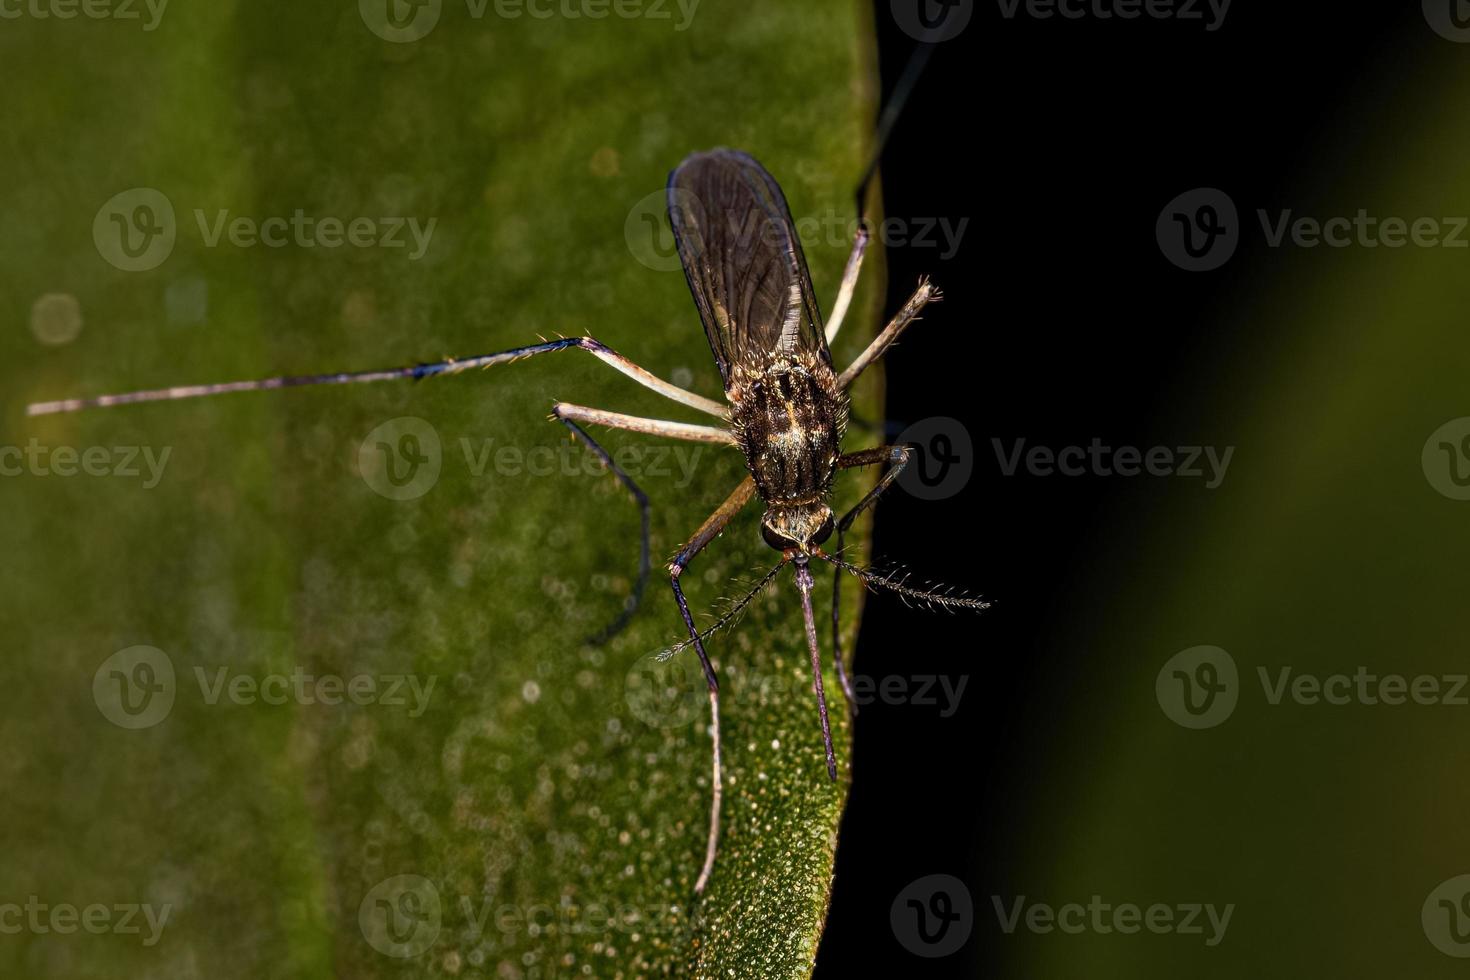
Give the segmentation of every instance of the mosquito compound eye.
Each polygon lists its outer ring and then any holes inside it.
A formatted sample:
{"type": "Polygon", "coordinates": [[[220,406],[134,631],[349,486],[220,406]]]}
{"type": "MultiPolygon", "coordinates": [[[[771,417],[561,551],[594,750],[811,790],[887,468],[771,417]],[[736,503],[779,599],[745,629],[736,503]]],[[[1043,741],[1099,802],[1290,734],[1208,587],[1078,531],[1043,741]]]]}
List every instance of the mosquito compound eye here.
{"type": "Polygon", "coordinates": [[[811,538],[812,545],[819,545],[826,541],[831,535],[834,529],[834,520],[833,515],[829,512],[821,525],[811,538]]]}
{"type": "Polygon", "coordinates": [[[797,548],[798,543],[763,523],[761,527],[762,535],[766,543],[771,547],[779,551],[784,551],[797,548]]]}

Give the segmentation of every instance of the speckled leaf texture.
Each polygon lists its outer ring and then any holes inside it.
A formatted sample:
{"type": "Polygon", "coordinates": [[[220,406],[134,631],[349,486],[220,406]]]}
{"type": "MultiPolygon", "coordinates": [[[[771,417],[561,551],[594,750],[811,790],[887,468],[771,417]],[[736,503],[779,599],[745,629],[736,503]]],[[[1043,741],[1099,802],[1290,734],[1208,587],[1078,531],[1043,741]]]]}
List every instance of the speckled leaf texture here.
{"type": "MultiPolygon", "coordinates": [[[[809,975],[825,917],[851,751],[847,721],[834,712],[841,780],[828,781],[790,570],[710,649],[725,683],[726,831],[708,894],[695,898],[710,790],[707,710],[693,658],[652,659],[682,633],[661,565],[744,475],[734,451],[598,430],[652,499],[653,580],[630,626],[604,647],[582,641],[620,611],[636,579],[639,515],[630,497],[546,416],[555,399],[637,414],[704,422],[575,350],[451,378],[241,395],[31,419],[22,410],[32,400],[280,374],[386,367],[505,349],[543,336],[592,334],[670,380],[717,398],[720,384],[661,215],[665,174],[689,152],[722,144],[753,152],[782,183],[800,225],[819,295],[830,307],[850,241],[853,186],[870,150],[875,91],[871,10],[856,1],[551,4],[224,1],[136,8],[139,18],[23,16],[0,31],[10,97],[0,127],[0,240],[5,447],[34,448],[0,484],[0,604],[9,694],[0,722],[0,900],[33,908],[21,933],[0,936],[0,975],[32,978],[141,977],[800,977],[809,975]]],[[[683,578],[701,623],[773,563],[751,506],[683,578]]],[[[834,357],[845,364],[874,333],[884,273],[876,255],[834,357]]],[[[881,377],[874,371],[855,392],[858,417],[880,418],[881,377]]],[[[842,629],[850,652],[862,596],[848,586],[842,629]]],[[[873,474],[843,475],[836,503],[856,501],[873,474]]],[[[828,616],[830,579],[817,588],[819,618],[828,616]]],[[[855,427],[846,449],[878,441],[855,427]]]]}

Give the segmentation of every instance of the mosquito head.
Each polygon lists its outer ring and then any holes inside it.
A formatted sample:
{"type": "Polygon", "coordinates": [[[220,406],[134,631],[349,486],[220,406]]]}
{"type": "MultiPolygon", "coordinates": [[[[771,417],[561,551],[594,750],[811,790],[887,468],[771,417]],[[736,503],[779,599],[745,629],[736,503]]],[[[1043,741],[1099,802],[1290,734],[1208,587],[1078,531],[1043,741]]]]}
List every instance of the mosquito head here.
{"type": "Polygon", "coordinates": [[[771,505],[762,519],[762,534],[766,543],[774,549],[785,552],[793,551],[804,554],[824,542],[831,534],[834,528],[833,512],[824,502],[818,501],[812,503],[792,505],[771,505]]]}

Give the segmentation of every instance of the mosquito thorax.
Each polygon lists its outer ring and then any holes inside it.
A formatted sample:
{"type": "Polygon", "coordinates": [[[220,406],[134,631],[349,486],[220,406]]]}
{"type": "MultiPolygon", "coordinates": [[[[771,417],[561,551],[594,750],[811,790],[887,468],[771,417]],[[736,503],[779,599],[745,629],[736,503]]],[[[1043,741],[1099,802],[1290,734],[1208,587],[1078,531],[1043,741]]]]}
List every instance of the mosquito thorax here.
{"type": "Polygon", "coordinates": [[[839,390],[832,368],[817,357],[797,356],[774,362],[764,370],[737,378],[729,391],[733,429],[759,493],[772,512],[790,513],[773,527],[815,533],[823,516],[819,511],[813,524],[809,521],[814,504],[826,511],[824,500],[830,492],[847,412],[847,397],[839,390]]]}

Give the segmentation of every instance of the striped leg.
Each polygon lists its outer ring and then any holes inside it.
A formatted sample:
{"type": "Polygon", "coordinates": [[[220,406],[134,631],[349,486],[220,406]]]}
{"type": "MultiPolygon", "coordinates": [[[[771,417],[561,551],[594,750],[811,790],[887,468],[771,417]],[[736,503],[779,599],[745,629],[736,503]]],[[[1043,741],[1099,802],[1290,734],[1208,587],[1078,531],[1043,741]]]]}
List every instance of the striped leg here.
{"type": "Polygon", "coordinates": [[[466,359],[452,359],[413,367],[343,373],[277,377],[255,380],[184,386],[30,404],[26,409],[29,416],[80,411],[84,409],[146,402],[180,400],[230,393],[317,385],[362,383],[403,379],[419,379],[441,375],[456,374],[476,368],[487,368],[539,354],[574,348],[586,351],[652,390],[672,400],[723,419],[727,417],[727,406],[664,381],[590,336],[558,339],[466,359]]]}

